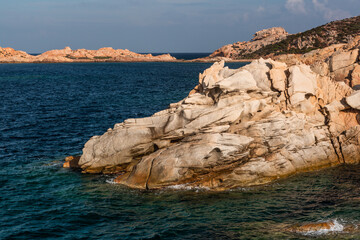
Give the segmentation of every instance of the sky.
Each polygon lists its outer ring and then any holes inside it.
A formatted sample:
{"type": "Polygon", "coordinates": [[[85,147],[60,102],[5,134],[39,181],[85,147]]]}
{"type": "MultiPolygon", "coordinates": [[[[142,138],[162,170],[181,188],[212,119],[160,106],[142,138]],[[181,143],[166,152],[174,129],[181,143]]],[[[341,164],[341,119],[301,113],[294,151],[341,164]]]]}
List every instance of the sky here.
{"type": "Polygon", "coordinates": [[[39,53],[52,49],[61,49],[68,45],[73,49],[83,48],[92,49],[107,47],[126,49],[137,52],[212,52],[224,45],[240,41],[249,41],[255,32],[267,28],[280,26],[285,28],[289,33],[301,32],[334,20],[360,15],[360,0],[0,0],[0,46],[13,48],[31,53],[39,53]]]}

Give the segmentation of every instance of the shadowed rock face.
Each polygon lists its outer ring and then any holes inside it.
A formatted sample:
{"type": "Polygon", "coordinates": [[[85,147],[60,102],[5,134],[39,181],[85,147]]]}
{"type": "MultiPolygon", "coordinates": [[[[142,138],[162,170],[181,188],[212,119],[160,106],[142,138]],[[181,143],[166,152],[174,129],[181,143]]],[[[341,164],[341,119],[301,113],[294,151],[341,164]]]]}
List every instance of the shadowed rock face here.
{"type": "Polygon", "coordinates": [[[94,136],[85,145],[79,164],[85,173],[122,173],[115,181],[133,188],[155,189],[178,184],[220,190],[262,184],[296,173],[346,163],[358,163],[360,159],[360,114],[357,101],[359,94],[343,82],[336,82],[326,75],[322,76],[313,72],[309,65],[301,64],[289,66],[285,63],[261,59],[239,69],[228,69],[223,62],[218,62],[199,75],[199,83],[186,98],[177,103],[171,104],[169,108],[159,112],[150,117],[139,119],[129,119],[114,126],[101,136],[94,136]]]}

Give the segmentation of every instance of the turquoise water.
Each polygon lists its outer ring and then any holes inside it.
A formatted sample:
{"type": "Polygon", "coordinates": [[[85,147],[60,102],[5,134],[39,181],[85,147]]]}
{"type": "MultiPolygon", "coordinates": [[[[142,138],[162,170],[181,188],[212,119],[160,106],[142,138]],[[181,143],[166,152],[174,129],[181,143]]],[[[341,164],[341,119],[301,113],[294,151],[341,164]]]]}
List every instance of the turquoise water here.
{"type": "MultiPolygon", "coordinates": [[[[63,158],[68,155],[80,154],[84,144],[91,136],[101,134],[118,122],[131,117],[144,117],[167,107],[169,103],[180,101],[198,83],[198,74],[211,65],[206,63],[72,63],[68,64],[0,64],[0,71],[0,225],[0,239],[210,239],[358,239],[360,235],[356,228],[351,234],[343,231],[324,235],[320,234],[304,235],[286,232],[285,228],[293,224],[323,221],[336,221],[343,225],[358,226],[360,214],[360,167],[347,165],[311,173],[301,174],[265,186],[222,192],[212,192],[201,189],[167,189],[159,191],[142,191],[129,189],[112,183],[113,175],[84,175],[61,167],[63,158]]],[[[244,63],[232,63],[230,67],[240,67],[244,63]]]]}

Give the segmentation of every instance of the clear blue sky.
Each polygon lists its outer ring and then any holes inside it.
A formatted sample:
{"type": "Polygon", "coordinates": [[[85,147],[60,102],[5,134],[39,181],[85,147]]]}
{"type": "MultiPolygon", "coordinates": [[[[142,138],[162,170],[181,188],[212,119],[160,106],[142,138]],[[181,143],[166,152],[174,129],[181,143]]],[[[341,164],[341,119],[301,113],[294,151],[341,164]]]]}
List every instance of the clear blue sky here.
{"type": "Polygon", "coordinates": [[[33,53],[43,52],[50,49],[57,49],[69,46],[74,49],[82,48],[93,49],[108,46],[116,48],[125,48],[138,52],[211,52],[224,45],[238,41],[245,41],[251,39],[253,33],[262,29],[277,26],[281,26],[291,33],[303,31],[326,23],[333,20],[360,15],[360,0],[0,0],[0,47],[11,47],[33,53]]]}

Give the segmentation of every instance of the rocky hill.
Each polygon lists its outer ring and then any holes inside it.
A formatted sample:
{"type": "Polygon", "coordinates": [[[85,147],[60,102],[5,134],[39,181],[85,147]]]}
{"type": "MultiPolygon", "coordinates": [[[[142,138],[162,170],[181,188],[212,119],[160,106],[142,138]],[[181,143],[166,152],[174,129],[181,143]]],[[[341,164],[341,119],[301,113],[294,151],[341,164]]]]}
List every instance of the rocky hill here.
{"type": "Polygon", "coordinates": [[[275,55],[294,53],[292,54],[303,54],[318,49],[324,48],[334,44],[347,43],[356,36],[360,34],[360,16],[359,16],[331,22],[307,31],[295,34],[288,34],[281,28],[274,28],[261,31],[256,33],[253,39],[248,42],[239,42],[222,47],[209,56],[210,58],[219,57],[223,57],[230,58],[234,60],[239,59],[255,59],[261,57],[271,57],[275,55]],[[267,34],[258,34],[262,32],[267,34]]]}
{"type": "Polygon", "coordinates": [[[52,50],[48,51],[36,56],[34,56],[22,51],[18,51],[11,48],[0,48],[0,63],[25,63],[66,62],[135,62],[158,61],[174,61],[177,59],[170,55],[166,54],[155,56],[148,54],[139,54],[128,50],[118,49],[114,49],[110,47],[102,48],[97,50],[93,50],[81,49],[73,50],[69,47],[59,50],[52,50]]]}

